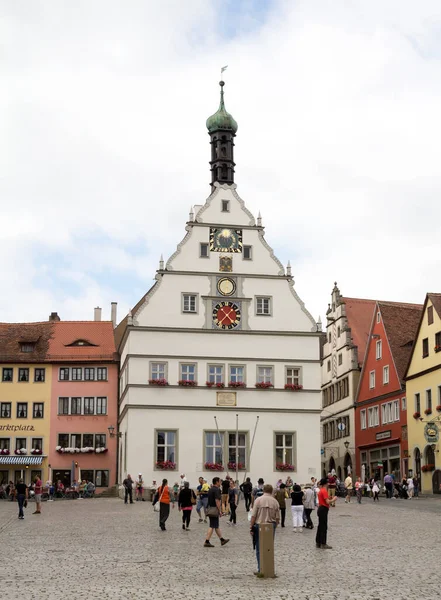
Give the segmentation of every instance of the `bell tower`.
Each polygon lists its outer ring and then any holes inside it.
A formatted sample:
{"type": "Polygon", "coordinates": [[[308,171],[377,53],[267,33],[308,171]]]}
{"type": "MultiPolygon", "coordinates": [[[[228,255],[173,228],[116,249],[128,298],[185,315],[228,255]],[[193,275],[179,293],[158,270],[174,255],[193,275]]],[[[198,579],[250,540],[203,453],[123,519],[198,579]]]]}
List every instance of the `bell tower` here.
{"type": "Polygon", "coordinates": [[[211,140],[211,158],[210,165],[212,177],[211,180],[211,187],[216,182],[227,184],[234,184],[234,138],[238,128],[237,123],[231,115],[226,111],[224,101],[224,81],[219,81],[220,89],[220,104],[217,112],[207,119],[206,124],[211,140]]]}

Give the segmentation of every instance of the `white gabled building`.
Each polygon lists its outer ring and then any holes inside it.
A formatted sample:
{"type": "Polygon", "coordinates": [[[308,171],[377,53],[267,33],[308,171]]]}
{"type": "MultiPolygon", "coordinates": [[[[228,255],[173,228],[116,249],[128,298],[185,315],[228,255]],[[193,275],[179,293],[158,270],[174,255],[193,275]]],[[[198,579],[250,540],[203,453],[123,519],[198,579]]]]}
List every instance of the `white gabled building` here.
{"type": "Polygon", "coordinates": [[[120,356],[119,477],[142,472],[146,481],[159,480],[165,475],[173,484],[183,472],[193,485],[201,474],[210,479],[217,473],[237,474],[241,481],[246,473],[255,481],[261,476],[271,484],[290,474],[294,481],[304,482],[320,474],[320,422],[321,396],[319,328],[296,293],[290,267],[285,270],[266,241],[260,216],[255,219],[236,192],[233,151],[237,124],[225,110],[222,81],[220,108],[207,122],[211,143],[212,192],[205,204],[191,209],[185,236],[165,265],[161,260],[155,284],[118,326],[116,333],[120,356]],[[285,389],[285,384],[302,387],[297,390],[285,389]],[[282,464],[290,471],[282,472],[276,467],[282,464]],[[211,465],[221,465],[213,474],[211,465]],[[164,471],[164,466],[175,467],[172,471],[164,471]],[[256,388],[256,384],[270,387],[256,388]]]}

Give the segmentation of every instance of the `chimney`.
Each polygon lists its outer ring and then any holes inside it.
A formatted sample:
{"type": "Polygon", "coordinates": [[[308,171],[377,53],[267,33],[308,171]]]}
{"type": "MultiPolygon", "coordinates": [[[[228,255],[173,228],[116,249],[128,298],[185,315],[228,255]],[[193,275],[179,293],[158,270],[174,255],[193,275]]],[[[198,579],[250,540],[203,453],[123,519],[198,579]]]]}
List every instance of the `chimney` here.
{"type": "Polygon", "coordinates": [[[116,327],[117,315],[117,302],[111,302],[111,318],[113,325],[114,329],[116,327]]]}
{"type": "Polygon", "coordinates": [[[59,322],[61,320],[57,312],[52,312],[49,317],[49,322],[59,322]]]}
{"type": "Polygon", "coordinates": [[[102,310],[100,307],[96,307],[95,309],[94,307],[94,321],[101,321],[101,316],[102,310]]]}

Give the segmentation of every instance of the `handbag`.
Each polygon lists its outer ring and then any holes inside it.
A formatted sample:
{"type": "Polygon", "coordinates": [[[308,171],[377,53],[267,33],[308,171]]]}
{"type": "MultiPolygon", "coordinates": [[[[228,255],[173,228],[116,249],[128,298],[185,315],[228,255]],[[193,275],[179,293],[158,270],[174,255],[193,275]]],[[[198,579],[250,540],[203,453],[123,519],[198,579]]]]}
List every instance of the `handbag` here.
{"type": "Polygon", "coordinates": [[[160,503],[165,490],[165,487],[164,487],[158,501],[155,503],[153,507],[155,512],[159,512],[160,510],[160,503]]]}
{"type": "Polygon", "coordinates": [[[192,489],[191,499],[191,503],[192,505],[196,505],[197,501],[196,497],[192,489]]]}
{"type": "Polygon", "coordinates": [[[219,512],[217,506],[210,506],[207,508],[206,515],[209,517],[217,517],[219,516],[219,512]]]}

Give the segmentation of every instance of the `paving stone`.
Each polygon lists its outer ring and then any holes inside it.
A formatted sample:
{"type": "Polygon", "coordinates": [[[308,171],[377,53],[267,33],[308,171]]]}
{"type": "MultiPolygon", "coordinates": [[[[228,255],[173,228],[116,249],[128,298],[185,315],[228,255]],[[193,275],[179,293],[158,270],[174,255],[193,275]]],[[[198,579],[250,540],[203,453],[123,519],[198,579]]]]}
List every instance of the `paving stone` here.
{"type": "Polygon", "coordinates": [[[38,599],[59,600],[61,596],[74,600],[95,597],[107,600],[161,597],[186,600],[218,594],[233,600],[256,596],[271,600],[388,600],[407,600],[410,596],[432,600],[439,597],[437,578],[423,576],[427,571],[427,549],[440,548],[441,532],[436,523],[441,507],[441,500],[429,498],[406,501],[384,501],[377,505],[368,500],[359,505],[340,502],[330,512],[329,542],[334,550],[324,551],[315,548],[315,531],[293,532],[288,508],[286,529],[277,529],[275,545],[277,579],[258,579],[253,575],[256,565],[243,504],[238,508],[238,527],[227,527],[225,518],[221,519],[222,533],[232,541],[222,548],[216,538],[213,549],[202,548],[207,527],[193,519],[189,533],[181,529],[180,512],[172,509],[166,532],[159,531],[158,518],[150,503],[125,504],[118,499],[43,502],[42,515],[32,515],[35,505],[30,502],[23,521],[17,519],[17,504],[0,501],[0,545],[4,552],[0,566],[0,580],[9,600],[38,599]]]}

